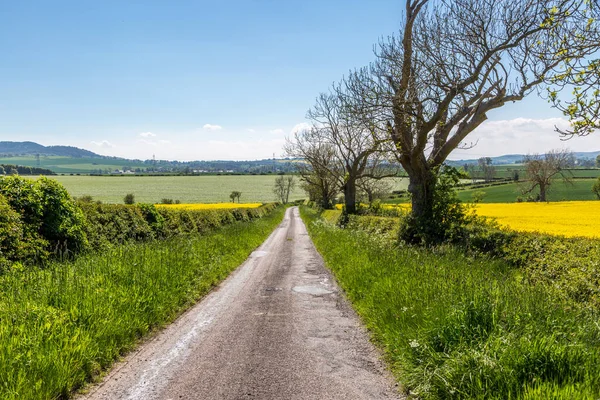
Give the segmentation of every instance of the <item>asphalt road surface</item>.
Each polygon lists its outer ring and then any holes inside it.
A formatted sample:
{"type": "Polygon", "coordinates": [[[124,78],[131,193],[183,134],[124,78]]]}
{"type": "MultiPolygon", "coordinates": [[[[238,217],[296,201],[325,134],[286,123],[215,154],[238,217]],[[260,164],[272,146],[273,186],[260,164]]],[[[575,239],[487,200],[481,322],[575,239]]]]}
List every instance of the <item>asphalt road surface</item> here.
{"type": "Polygon", "coordinates": [[[356,315],[342,295],[312,243],[296,208],[289,208],[281,224],[249,259],[215,290],[171,325],[121,362],[98,384],[80,398],[88,400],[165,399],[395,399],[400,397],[393,381],[368,338],[356,315]]]}

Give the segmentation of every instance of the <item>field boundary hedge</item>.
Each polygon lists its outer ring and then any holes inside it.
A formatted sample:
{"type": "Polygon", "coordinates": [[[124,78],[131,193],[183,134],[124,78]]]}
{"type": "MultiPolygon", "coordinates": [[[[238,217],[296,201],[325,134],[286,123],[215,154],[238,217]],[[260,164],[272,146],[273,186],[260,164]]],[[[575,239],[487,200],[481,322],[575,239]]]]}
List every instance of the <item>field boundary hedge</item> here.
{"type": "Polygon", "coordinates": [[[249,221],[263,217],[269,214],[277,207],[278,203],[268,203],[257,208],[212,210],[201,210],[169,209],[147,204],[123,205],[111,204],[79,203],[86,219],[86,234],[92,248],[101,249],[117,245],[139,241],[157,239],[165,239],[180,235],[196,233],[205,233],[221,226],[230,224],[239,221],[249,221]]]}
{"type": "MultiPolygon", "coordinates": [[[[491,222],[487,222],[483,219],[478,219],[464,227],[456,236],[452,237],[449,245],[454,246],[471,255],[483,255],[503,260],[513,266],[520,268],[523,273],[523,278],[534,284],[541,284],[552,292],[554,296],[586,308],[600,310],[600,239],[584,238],[580,237],[570,238],[539,233],[519,232],[503,229],[491,222]]],[[[345,227],[378,236],[390,245],[398,245],[398,234],[402,223],[400,218],[362,215],[348,216],[348,221],[345,227]]],[[[336,225],[332,215],[326,215],[324,220],[331,224],[336,225]]]]}
{"type": "Polygon", "coordinates": [[[52,259],[67,259],[86,252],[102,250],[123,244],[156,239],[165,239],[180,235],[196,233],[202,234],[224,225],[239,221],[250,221],[267,215],[277,207],[278,203],[269,203],[253,209],[180,210],[158,208],[151,204],[118,205],[114,204],[100,204],[73,200],[65,188],[57,181],[43,177],[36,179],[29,179],[17,176],[0,177],[0,273],[15,267],[30,266],[42,266],[52,259]]]}

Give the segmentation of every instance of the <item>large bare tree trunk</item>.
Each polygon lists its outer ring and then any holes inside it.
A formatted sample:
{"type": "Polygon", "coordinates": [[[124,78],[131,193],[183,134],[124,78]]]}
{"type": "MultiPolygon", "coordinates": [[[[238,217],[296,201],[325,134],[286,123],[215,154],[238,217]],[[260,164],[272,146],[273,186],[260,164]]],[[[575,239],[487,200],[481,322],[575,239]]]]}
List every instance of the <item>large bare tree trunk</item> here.
{"type": "Polygon", "coordinates": [[[546,202],[546,197],[547,189],[545,184],[542,183],[538,186],[540,186],[539,201],[542,202],[546,202]]]}
{"type": "Polygon", "coordinates": [[[409,185],[408,190],[412,196],[412,215],[418,221],[422,221],[433,217],[433,210],[434,194],[436,179],[435,174],[430,170],[423,166],[419,168],[412,168],[408,171],[409,177],[409,185]]]}
{"type": "Polygon", "coordinates": [[[349,179],[344,186],[345,205],[346,213],[349,214],[356,214],[357,210],[356,203],[356,181],[353,179],[349,179]]]}

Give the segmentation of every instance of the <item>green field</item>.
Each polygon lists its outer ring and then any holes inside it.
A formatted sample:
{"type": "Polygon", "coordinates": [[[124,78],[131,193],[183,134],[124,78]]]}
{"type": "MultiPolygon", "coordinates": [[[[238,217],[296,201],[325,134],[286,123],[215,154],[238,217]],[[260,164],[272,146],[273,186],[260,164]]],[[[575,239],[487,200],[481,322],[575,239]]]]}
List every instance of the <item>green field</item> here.
{"type": "MultiPolygon", "coordinates": [[[[59,175],[51,177],[63,184],[72,196],[79,197],[85,195],[91,195],[94,199],[109,203],[122,203],[124,196],[128,193],[134,193],[137,202],[157,203],[164,198],[179,200],[183,203],[213,203],[230,201],[229,195],[233,190],[242,191],[241,202],[269,202],[277,200],[272,190],[276,176],[264,175],[247,175],[163,176],[77,176],[59,175]]],[[[390,178],[393,190],[405,190],[409,184],[406,178],[390,178]]],[[[299,187],[299,176],[296,180],[296,187],[290,196],[290,201],[307,198],[307,194],[299,187]]]]}
{"type": "MultiPolygon", "coordinates": [[[[129,193],[133,193],[137,202],[158,203],[164,198],[179,200],[183,203],[214,203],[230,201],[229,195],[233,190],[242,192],[240,202],[271,202],[276,200],[272,190],[276,176],[252,175],[231,176],[225,175],[223,176],[80,176],[56,176],[52,177],[64,185],[72,196],[79,197],[85,195],[91,195],[94,199],[109,203],[122,203],[125,195],[129,193]]],[[[290,200],[302,199],[306,197],[306,193],[297,186],[290,196],[290,200]]]]}
{"type": "MultiPolygon", "coordinates": [[[[567,185],[560,181],[555,182],[550,188],[548,195],[548,201],[564,201],[587,200],[596,200],[597,198],[591,190],[594,180],[592,179],[575,179],[572,185],[567,185]]],[[[515,202],[518,196],[525,197],[522,193],[523,183],[518,184],[512,183],[511,184],[474,189],[467,189],[458,191],[458,195],[461,200],[465,202],[471,202],[473,199],[473,193],[480,191],[485,193],[482,202],[487,203],[492,203],[515,202]]],[[[534,192],[533,196],[537,195],[534,192]]]]}
{"type": "MultiPolygon", "coordinates": [[[[525,167],[521,164],[516,164],[512,165],[499,165],[495,166],[496,168],[494,178],[512,178],[515,170],[517,170],[522,180],[525,176],[525,167]]],[[[600,169],[596,168],[588,168],[584,169],[583,168],[579,169],[573,169],[569,170],[575,178],[595,178],[600,176],[600,169]]],[[[478,179],[482,179],[484,177],[480,171],[475,171],[473,172],[469,172],[471,177],[478,179]]]]}
{"type": "Polygon", "coordinates": [[[39,164],[34,156],[22,156],[18,157],[0,157],[0,164],[8,164],[44,168],[49,169],[57,173],[90,173],[95,170],[101,169],[102,170],[111,169],[109,170],[122,169],[123,167],[140,168],[147,168],[149,165],[142,162],[130,162],[119,160],[85,157],[79,158],[60,156],[44,156],[40,157],[39,164]]]}

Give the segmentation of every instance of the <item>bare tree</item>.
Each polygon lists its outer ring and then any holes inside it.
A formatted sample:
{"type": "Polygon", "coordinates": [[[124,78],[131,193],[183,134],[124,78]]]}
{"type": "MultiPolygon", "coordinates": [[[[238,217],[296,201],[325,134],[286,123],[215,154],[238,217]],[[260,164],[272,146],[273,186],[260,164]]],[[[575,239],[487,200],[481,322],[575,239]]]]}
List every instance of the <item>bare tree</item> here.
{"type": "MultiPolygon", "coordinates": [[[[591,59],[600,48],[597,3],[585,0],[407,0],[403,24],[399,34],[381,42],[376,51],[377,59],[368,72],[358,70],[362,84],[353,90],[362,95],[363,109],[379,109],[378,127],[386,131],[395,148],[396,155],[409,177],[409,190],[412,195],[412,215],[423,223],[434,215],[434,193],[437,171],[453,150],[468,145],[465,141],[468,135],[486,120],[490,111],[522,99],[534,91],[542,92],[546,89],[560,90],[560,84],[578,80],[572,66],[577,65],[581,71],[588,67],[597,75],[600,62],[591,59]]],[[[585,119],[580,112],[568,115],[575,126],[584,118],[588,127],[598,120],[598,108],[588,107],[585,119]]],[[[588,79],[580,84],[593,88],[594,74],[588,74],[588,79]]],[[[598,90],[590,90],[585,93],[597,100],[598,90]]]]}
{"type": "Polygon", "coordinates": [[[288,204],[290,193],[294,189],[295,185],[295,180],[293,175],[285,176],[281,175],[276,178],[274,186],[273,191],[279,201],[280,200],[283,204],[288,204]]]}
{"type": "Polygon", "coordinates": [[[489,182],[493,180],[494,176],[495,176],[496,170],[492,163],[492,159],[489,157],[482,157],[478,159],[478,164],[484,178],[485,182],[489,182]]]}
{"type": "Polygon", "coordinates": [[[357,184],[359,188],[364,194],[369,204],[372,204],[375,200],[379,199],[379,200],[383,199],[391,193],[392,189],[392,186],[389,180],[379,179],[364,178],[359,180],[357,184]]]}
{"type": "Polygon", "coordinates": [[[293,157],[304,158],[311,166],[313,171],[318,171],[328,178],[334,178],[337,188],[344,193],[346,212],[350,214],[356,213],[357,181],[365,178],[380,179],[390,176],[395,176],[398,172],[393,168],[386,168],[388,151],[387,146],[387,141],[378,137],[377,132],[364,118],[349,107],[341,84],[329,93],[322,93],[317,99],[316,103],[307,114],[308,119],[312,121],[312,127],[296,133],[294,138],[288,141],[286,148],[287,154],[293,157]],[[313,157],[314,153],[321,157],[313,157]]]}
{"type": "Polygon", "coordinates": [[[339,175],[342,171],[334,169],[330,167],[335,153],[333,146],[313,140],[309,130],[304,132],[297,132],[292,140],[288,140],[284,148],[287,154],[298,159],[296,165],[296,170],[300,174],[303,188],[308,194],[311,201],[315,201],[322,209],[329,209],[333,207],[333,202],[339,191],[338,183],[340,179],[339,175]]]}
{"type": "Polygon", "coordinates": [[[573,155],[570,150],[552,150],[544,155],[527,155],[524,160],[527,179],[523,191],[524,195],[530,193],[539,187],[539,201],[547,202],[547,194],[551,185],[556,178],[561,178],[564,182],[572,184],[572,174],[568,168],[572,165],[573,155]]]}

